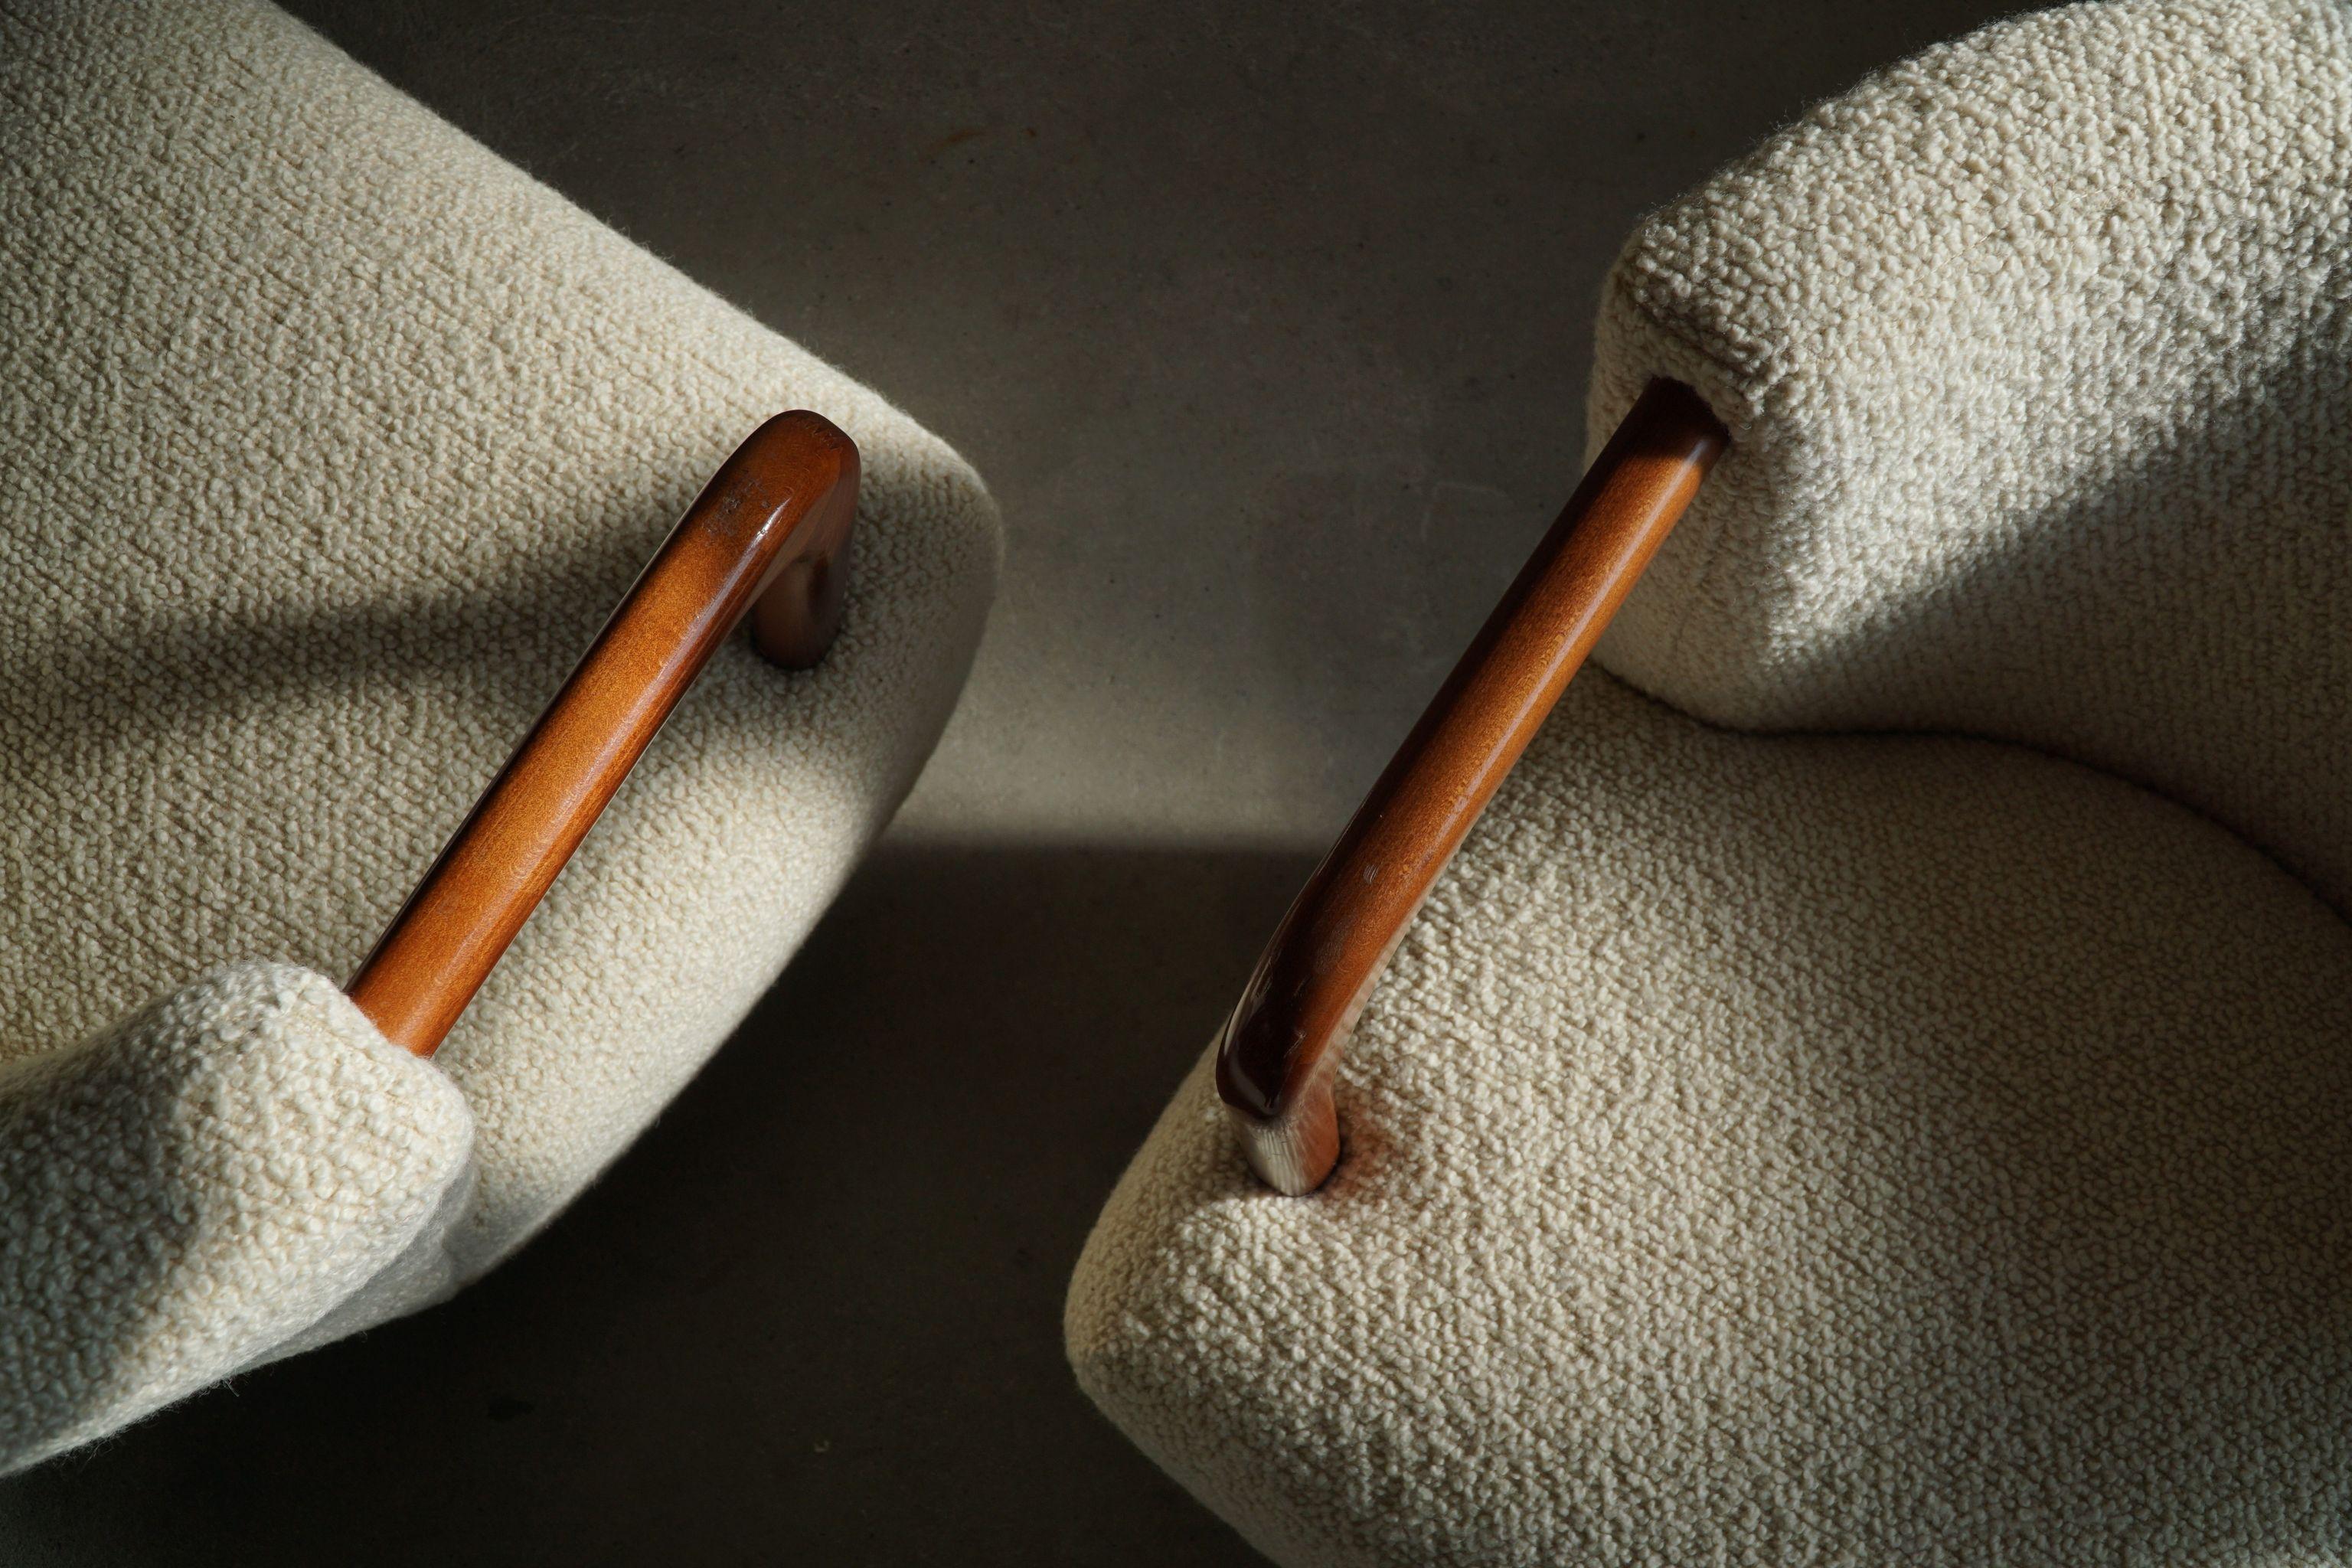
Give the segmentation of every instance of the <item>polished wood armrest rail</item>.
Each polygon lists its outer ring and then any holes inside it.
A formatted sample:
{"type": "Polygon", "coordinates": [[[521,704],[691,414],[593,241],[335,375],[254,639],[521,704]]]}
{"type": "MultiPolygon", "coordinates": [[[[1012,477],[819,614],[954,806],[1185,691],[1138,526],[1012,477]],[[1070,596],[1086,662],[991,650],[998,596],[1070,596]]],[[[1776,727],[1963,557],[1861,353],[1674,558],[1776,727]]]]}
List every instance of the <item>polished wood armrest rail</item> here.
{"type": "Polygon", "coordinates": [[[1216,1082],[1251,1168],[1276,1189],[1297,1195],[1318,1188],[1335,1166],[1341,1144],[1330,1080],[1342,1043],[1426,894],[1693,496],[1729,437],[1696,392],[1663,379],[1646,388],[1277,927],[1217,1041],[1216,1082]]]}
{"type": "Polygon", "coordinates": [[[657,552],[530,731],[480,798],[346,989],[389,1039],[423,1057],[440,1044],[698,673],[750,610],[755,647],[772,662],[798,669],[820,661],[838,627],[846,586],[859,472],[858,452],[846,435],[814,413],[793,412],[768,420],[725,462],[657,552]]]}

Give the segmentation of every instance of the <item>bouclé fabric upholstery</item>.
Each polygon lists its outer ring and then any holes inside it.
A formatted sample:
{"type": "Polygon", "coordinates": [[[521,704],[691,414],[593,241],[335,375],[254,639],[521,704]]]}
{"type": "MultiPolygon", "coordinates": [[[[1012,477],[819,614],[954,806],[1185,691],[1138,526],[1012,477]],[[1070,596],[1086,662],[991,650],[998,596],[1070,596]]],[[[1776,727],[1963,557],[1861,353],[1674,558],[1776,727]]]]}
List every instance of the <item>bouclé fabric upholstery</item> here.
{"type": "Polygon", "coordinates": [[[2068,7],[2004,24],[1886,71],[1654,215],[1633,234],[1606,286],[1589,409],[1595,448],[1650,375],[1669,374],[1702,389],[1736,442],[1603,640],[1606,668],[1693,714],[1745,729],[1930,731],[1987,735],[2074,757],[2196,806],[2278,857],[2340,909],[2352,909],[2352,793],[2341,787],[2352,733],[2352,10],[2336,0],[2133,0],[2068,7]]]}
{"type": "Polygon", "coordinates": [[[908,788],[960,690],[988,605],[1000,545],[992,506],[969,467],[885,400],[744,316],[459,133],[278,11],[240,0],[205,6],[34,5],[0,17],[0,1469],[98,1434],[240,1366],[415,1307],[484,1271],[546,1223],[630,1142],[763,992],[908,788]],[[864,469],[855,574],[841,637],[817,670],[782,673],[739,642],[719,651],[433,1062],[402,1060],[336,993],[706,478],[766,416],[814,408],[857,441],[864,469]]]}
{"type": "Polygon", "coordinates": [[[1339,1069],[1342,1162],[1323,1191],[1291,1200],[1257,1186],[1233,1145],[1203,1061],[1171,1103],[1103,1211],[1070,1287],[1066,1334],[1080,1385],[1143,1449],[1277,1563],[1306,1564],[2352,1563],[2352,14],[2332,0],[2121,0],[2006,22],[1870,79],[1643,223],[1605,285],[1591,405],[1595,447],[1654,375],[1698,387],[1734,444],[1405,937],[1339,1069]]]}
{"type": "Polygon", "coordinates": [[[0,1072],[0,1316],[9,1345],[0,1359],[0,1440],[17,1464],[66,1448],[306,1338],[332,1315],[363,1306],[379,1280],[406,1285],[395,1265],[443,1222],[468,1194],[475,1122],[449,1076],[384,1040],[331,983],[296,966],[254,963],[217,970],[80,1047],[20,1058],[0,1072]]]}

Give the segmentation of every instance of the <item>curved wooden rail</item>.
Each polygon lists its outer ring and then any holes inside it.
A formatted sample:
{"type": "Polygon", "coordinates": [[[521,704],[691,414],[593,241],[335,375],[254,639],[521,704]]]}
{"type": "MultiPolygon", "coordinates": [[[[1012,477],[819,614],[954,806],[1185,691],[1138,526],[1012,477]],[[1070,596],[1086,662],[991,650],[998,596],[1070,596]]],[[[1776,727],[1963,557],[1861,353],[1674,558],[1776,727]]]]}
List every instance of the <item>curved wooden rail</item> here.
{"type": "Polygon", "coordinates": [[[1423,900],[1681,513],[1729,437],[1695,392],[1662,379],[1644,391],[1278,926],[1219,1038],[1215,1078],[1251,1167],[1286,1194],[1307,1194],[1322,1184],[1337,1162],[1340,1140],[1330,1081],[1341,1045],[1423,900]]]}
{"type": "Polygon", "coordinates": [[[846,584],[860,463],[855,446],[844,433],[816,414],[793,411],[767,421],[726,461],[663,544],[531,731],[486,791],[346,989],[389,1039],[423,1057],[437,1047],[697,674],[750,609],[755,647],[775,663],[803,668],[820,660],[837,629],[846,584]]]}

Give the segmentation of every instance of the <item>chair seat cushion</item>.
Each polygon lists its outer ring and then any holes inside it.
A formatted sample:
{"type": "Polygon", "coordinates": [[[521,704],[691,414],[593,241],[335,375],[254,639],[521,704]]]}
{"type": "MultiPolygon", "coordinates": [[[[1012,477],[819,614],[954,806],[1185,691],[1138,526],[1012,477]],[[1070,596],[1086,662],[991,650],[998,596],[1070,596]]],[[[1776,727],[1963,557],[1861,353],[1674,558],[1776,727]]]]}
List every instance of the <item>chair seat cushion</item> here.
{"type": "Polygon", "coordinates": [[[1593,672],[1581,677],[1435,890],[1366,1010],[1339,1079],[1344,1157],[1322,1192],[1291,1200],[1257,1187],[1235,1151],[1202,1062],[1119,1184],[1087,1248],[1067,1301],[1067,1345],[1083,1387],[1135,1442],[1284,1563],[2352,1563],[2352,931],[2296,880],[2219,826],[2122,782],[2027,750],[1956,739],[1745,737],[1710,729],[1593,672]]]}
{"type": "Polygon", "coordinates": [[[34,6],[0,25],[0,1060],[68,1047],[156,995],[231,960],[285,960],[334,978],[350,974],[688,501],[731,448],[772,413],[813,407],[856,438],[866,474],[845,630],[820,669],[789,676],[737,642],[717,656],[436,1058],[475,1117],[478,1184],[446,1240],[458,1279],[480,1271],[541,1225],[630,1142],[762,993],[903,795],[945,721],[977,642],[999,550],[993,509],[970,468],[910,419],[511,168],[279,12],[241,0],[212,6],[34,6]]]}

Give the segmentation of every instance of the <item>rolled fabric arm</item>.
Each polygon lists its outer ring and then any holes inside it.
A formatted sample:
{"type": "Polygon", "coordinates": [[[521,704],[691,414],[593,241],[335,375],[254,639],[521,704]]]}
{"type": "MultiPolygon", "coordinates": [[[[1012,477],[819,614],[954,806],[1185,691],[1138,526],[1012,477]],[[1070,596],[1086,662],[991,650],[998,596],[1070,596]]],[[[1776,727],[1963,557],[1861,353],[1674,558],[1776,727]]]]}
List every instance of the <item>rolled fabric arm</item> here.
{"type": "Polygon", "coordinates": [[[1694,495],[1729,437],[1696,393],[1677,382],[1651,382],[1277,927],[1217,1041],[1215,1080],[1250,1166],[1277,1191],[1298,1195],[1318,1187],[1337,1163],[1340,1142],[1330,1081],[1341,1046],[1421,902],[1694,495]]]}
{"type": "Polygon", "coordinates": [[[769,419],[719,468],[635,584],[530,731],[490,784],[345,989],[389,1040],[428,1058],[441,1043],[698,673],[749,611],[761,655],[786,668],[808,668],[821,660],[838,627],[848,576],[859,471],[858,452],[849,437],[820,415],[799,410],[769,419]]]}

